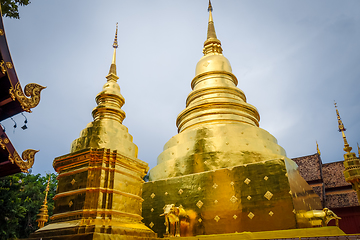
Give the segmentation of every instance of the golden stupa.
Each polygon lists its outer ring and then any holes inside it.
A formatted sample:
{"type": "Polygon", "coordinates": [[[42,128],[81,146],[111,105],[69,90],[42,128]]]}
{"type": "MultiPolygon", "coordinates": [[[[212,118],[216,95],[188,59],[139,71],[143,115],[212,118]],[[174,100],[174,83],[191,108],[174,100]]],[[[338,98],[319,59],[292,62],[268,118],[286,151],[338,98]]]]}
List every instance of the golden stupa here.
{"type": "Polygon", "coordinates": [[[287,157],[285,151],[271,134],[259,127],[259,113],[255,107],[246,102],[245,94],[237,87],[238,81],[227,58],[223,56],[221,43],[216,34],[213,20],[211,3],[209,1],[209,16],[207,38],[204,43],[203,56],[196,65],[195,76],[191,83],[192,90],[186,99],[186,107],[177,117],[178,134],[173,137],[165,144],[164,149],[157,159],[157,166],[150,170],[150,181],[143,185],[143,212],[144,222],[160,236],[174,235],[164,228],[163,210],[170,207],[181,209],[184,220],[180,225],[180,236],[223,234],[249,231],[254,232],[306,228],[320,224],[309,215],[323,209],[319,198],[305,180],[300,176],[295,163],[287,157]]]}
{"type": "Polygon", "coordinates": [[[150,239],[155,238],[156,234],[142,223],[141,210],[142,200],[141,195],[143,179],[148,170],[148,165],[137,158],[138,148],[133,142],[128,130],[122,123],[125,117],[125,113],[121,108],[125,101],[120,92],[120,88],[117,82],[119,78],[116,74],[117,29],[116,29],[113,58],[109,73],[106,77],[107,81],[102,90],[96,97],[97,105],[92,112],[94,120],[82,131],[79,138],[73,141],[70,154],[55,158],[53,165],[55,170],[59,173],[57,193],[54,198],[55,202],[54,214],[51,218],[51,223],[31,234],[30,239],[109,239],[150,239]]]}
{"type": "Polygon", "coordinates": [[[148,170],[148,165],[137,158],[137,147],[127,129],[122,123],[126,115],[121,108],[125,102],[117,83],[116,66],[117,30],[115,35],[113,59],[104,89],[95,97],[97,105],[92,113],[94,119],[81,133],[79,138],[73,141],[70,154],[55,158],[53,165],[59,175],[54,214],[51,218],[51,223],[32,234],[30,239],[56,240],[65,239],[75,240],[82,239],[154,239],[158,237],[185,236],[191,239],[258,239],[344,235],[338,227],[310,228],[314,226],[325,226],[330,219],[334,219],[330,210],[322,211],[319,197],[299,174],[296,164],[286,156],[284,149],[277,144],[277,140],[270,134],[259,127],[259,114],[256,108],[246,102],[245,94],[237,87],[238,81],[231,69],[229,61],[223,56],[221,44],[216,35],[212,15],[212,7],[209,1],[209,13],[208,32],[203,51],[204,55],[197,64],[195,76],[191,84],[193,90],[188,96],[185,109],[179,115],[177,119],[178,134],[168,141],[158,159],[158,164],[150,172],[150,182],[144,183],[143,178],[148,170]]]}

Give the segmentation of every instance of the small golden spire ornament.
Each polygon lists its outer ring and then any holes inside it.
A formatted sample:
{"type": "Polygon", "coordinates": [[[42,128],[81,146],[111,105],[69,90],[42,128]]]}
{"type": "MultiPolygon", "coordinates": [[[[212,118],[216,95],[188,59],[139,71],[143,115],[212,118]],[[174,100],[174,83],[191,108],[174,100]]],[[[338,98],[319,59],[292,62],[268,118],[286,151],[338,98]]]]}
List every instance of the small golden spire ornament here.
{"type": "Polygon", "coordinates": [[[44,227],[44,225],[48,220],[48,216],[47,199],[48,194],[49,190],[49,187],[51,176],[49,173],[49,178],[47,184],[47,186],[45,190],[45,198],[42,206],[39,211],[40,211],[38,215],[37,213],[38,219],[36,220],[38,223],[38,227],[40,228],[44,227]]]}
{"type": "Polygon", "coordinates": [[[116,23],[116,29],[114,41],[113,46],[114,50],[113,55],[111,66],[109,72],[109,74],[114,74],[114,75],[118,74],[116,72],[116,50],[118,47],[117,35],[118,33],[118,23],[116,23]]]}
{"type": "Polygon", "coordinates": [[[209,0],[209,4],[208,8],[209,16],[208,26],[207,35],[207,39],[204,43],[204,46],[203,51],[204,55],[215,54],[221,54],[222,52],[221,43],[219,39],[217,39],[212,14],[213,8],[210,0],[209,0]]]}
{"type": "Polygon", "coordinates": [[[321,153],[319,149],[319,147],[317,142],[316,140],[317,152],[320,157],[321,153]]]}
{"type": "Polygon", "coordinates": [[[342,135],[344,142],[344,151],[348,153],[350,153],[352,149],[352,147],[350,147],[348,143],[344,132],[347,130],[345,128],[340,117],[339,112],[337,108],[337,104],[335,101],[334,103],[336,110],[337,117],[338,121],[339,132],[343,133],[342,134],[342,135]]]}
{"type": "Polygon", "coordinates": [[[345,180],[353,185],[352,186],[352,187],[357,193],[359,204],[360,202],[360,162],[359,158],[357,158],[355,153],[351,152],[352,148],[353,147],[350,147],[347,141],[346,137],[344,133],[346,130],[343,124],[338,111],[336,102],[334,102],[335,107],[338,121],[339,129],[339,133],[341,131],[344,142],[344,151],[346,152],[344,155],[344,162],[343,162],[345,170],[344,171],[345,180]]]}

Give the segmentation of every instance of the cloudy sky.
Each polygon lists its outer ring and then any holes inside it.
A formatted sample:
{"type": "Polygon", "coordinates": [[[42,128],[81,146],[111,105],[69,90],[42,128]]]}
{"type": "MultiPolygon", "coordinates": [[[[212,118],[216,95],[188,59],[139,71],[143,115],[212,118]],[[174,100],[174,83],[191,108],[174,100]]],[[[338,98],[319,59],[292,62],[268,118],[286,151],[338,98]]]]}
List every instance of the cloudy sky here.
{"type": "MultiPolygon", "coordinates": [[[[117,67],[121,92],[127,101],[123,108],[127,115],[124,122],[139,148],[139,158],[148,163],[151,168],[156,165],[156,158],[162,151],[163,146],[177,131],[175,124],[176,116],[185,106],[185,100],[190,90],[190,83],[193,78],[196,64],[202,55],[203,43],[206,37],[208,15],[207,0],[180,0],[88,1],[35,0],[28,6],[20,8],[20,20],[5,18],[5,31],[17,74],[23,87],[29,83],[34,82],[48,87],[42,92],[40,104],[30,114],[26,113],[28,129],[24,131],[19,127],[23,125],[24,118],[20,115],[13,117],[18,126],[13,133],[13,122],[9,119],[2,122],[8,135],[19,153],[28,148],[39,149],[33,168],[33,173],[53,172],[52,163],[54,158],[69,153],[71,143],[92,119],[91,112],[96,105],[94,99],[105,83],[112,56],[112,45],[116,22],[119,22],[119,45],[117,57],[117,67]]],[[[341,134],[337,132],[337,121],[333,102],[337,100],[341,116],[347,129],[346,135],[350,144],[357,153],[356,144],[360,139],[360,0],[300,0],[213,0],[213,14],[217,36],[222,42],[224,54],[229,60],[239,81],[238,87],[245,92],[248,102],[258,108],[261,117],[260,126],[275,136],[290,158],[298,157],[316,153],[316,139],[319,145],[324,163],[343,160],[343,145],[341,134]]]]}

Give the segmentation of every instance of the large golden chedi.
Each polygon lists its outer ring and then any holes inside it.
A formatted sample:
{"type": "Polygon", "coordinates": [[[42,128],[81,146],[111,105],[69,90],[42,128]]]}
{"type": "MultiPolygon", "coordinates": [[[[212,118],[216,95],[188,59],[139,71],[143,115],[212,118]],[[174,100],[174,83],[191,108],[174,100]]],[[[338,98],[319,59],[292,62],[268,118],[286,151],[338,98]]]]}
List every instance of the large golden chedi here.
{"type": "Polygon", "coordinates": [[[262,231],[291,229],[313,226],[311,219],[305,219],[301,213],[316,209],[322,209],[320,199],[297,171],[297,166],[291,159],[287,158],[284,150],[272,135],[259,127],[259,114],[256,108],[246,102],[245,94],[237,87],[238,81],[231,68],[229,61],[223,56],[221,44],[216,35],[212,15],[212,7],[209,3],[209,17],[207,37],[203,50],[204,55],[197,64],[194,78],[191,83],[192,89],[186,101],[186,107],[177,117],[178,134],[173,137],[165,144],[163,152],[159,155],[156,166],[150,171],[150,182],[143,184],[143,215],[145,223],[161,236],[165,233],[164,220],[162,216],[164,206],[170,204],[183,207],[188,213],[180,227],[182,236],[241,232],[246,231],[262,231]]]}
{"type": "Polygon", "coordinates": [[[194,78],[191,83],[192,90],[186,101],[186,109],[179,114],[176,122],[179,134],[175,136],[166,143],[163,151],[158,158],[158,165],[150,171],[150,180],[155,180],[229,167],[249,163],[253,163],[282,157],[286,157],[284,149],[277,144],[277,140],[265,130],[259,128],[260,117],[256,108],[246,102],[245,94],[237,87],[238,81],[232,71],[230,63],[222,54],[221,42],[216,37],[212,15],[210,11],[207,39],[204,44],[203,56],[197,64],[194,78]]]}

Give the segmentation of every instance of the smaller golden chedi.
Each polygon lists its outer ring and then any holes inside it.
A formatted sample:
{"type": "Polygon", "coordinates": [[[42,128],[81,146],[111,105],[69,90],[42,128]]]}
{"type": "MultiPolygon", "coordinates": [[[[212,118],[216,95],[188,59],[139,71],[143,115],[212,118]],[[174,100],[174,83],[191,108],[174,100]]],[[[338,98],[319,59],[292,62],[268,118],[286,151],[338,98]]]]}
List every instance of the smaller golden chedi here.
{"type": "Polygon", "coordinates": [[[156,237],[155,233],[143,224],[141,215],[143,199],[141,197],[143,178],[148,170],[148,165],[137,158],[137,146],[132,142],[132,138],[127,129],[122,123],[125,117],[125,113],[121,108],[125,102],[124,98],[120,93],[120,88],[117,82],[119,78],[116,74],[117,27],[116,29],[113,58],[109,73],[106,77],[107,81],[102,90],[96,97],[97,105],[92,112],[94,120],[81,132],[80,137],[72,143],[70,153],[55,159],[53,163],[54,169],[59,173],[57,193],[54,198],[55,204],[54,214],[51,218],[52,223],[33,233],[30,237],[36,239],[109,239],[151,239],[156,237]]]}
{"type": "Polygon", "coordinates": [[[43,204],[40,209],[39,214],[37,214],[38,219],[36,220],[38,223],[38,227],[40,228],[44,227],[44,225],[48,220],[48,213],[47,202],[47,198],[49,190],[49,187],[51,176],[50,174],[49,177],[45,191],[45,196],[43,204]]]}

